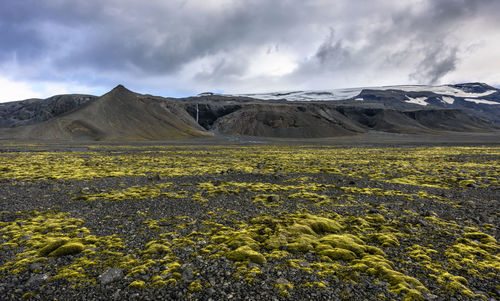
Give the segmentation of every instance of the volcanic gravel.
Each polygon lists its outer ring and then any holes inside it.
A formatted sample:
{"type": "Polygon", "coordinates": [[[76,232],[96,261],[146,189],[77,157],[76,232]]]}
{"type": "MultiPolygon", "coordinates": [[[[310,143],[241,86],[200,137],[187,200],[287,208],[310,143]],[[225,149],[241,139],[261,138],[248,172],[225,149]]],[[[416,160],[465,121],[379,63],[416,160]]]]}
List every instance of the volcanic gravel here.
{"type": "MultiPolygon", "coordinates": [[[[484,223],[500,226],[500,207],[498,202],[500,191],[498,187],[480,188],[469,187],[453,190],[387,183],[327,174],[281,174],[267,175],[227,173],[213,175],[174,177],[136,177],[102,178],[82,181],[42,180],[37,181],[5,180],[0,181],[0,209],[10,213],[0,215],[0,221],[9,222],[16,219],[15,211],[54,210],[70,213],[69,217],[83,218],[85,227],[98,236],[117,234],[124,239],[125,245],[131,250],[154,238],[155,232],[144,229],[145,218],[158,219],[185,216],[194,224],[179,232],[186,234],[192,231],[197,231],[200,226],[196,221],[207,219],[207,210],[235,210],[232,220],[248,220],[253,217],[264,214],[276,215],[278,209],[264,207],[245,200],[251,199],[255,192],[244,192],[238,195],[220,195],[203,204],[190,199],[157,198],[141,200],[112,201],[100,200],[89,202],[71,199],[83,193],[97,193],[136,185],[141,186],[171,181],[179,189],[193,191],[200,182],[263,182],[283,184],[290,180],[305,176],[312,178],[312,182],[350,187],[370,187],[414,193],[423,190],[431,194],[447,197],[460,206],[451,206],[422,198],[417,201],[409,201],[404,198],[356,194],[356,202],[348,206],[332,206],[329,210],[342,214],[355,214],[377,213],[379,204],[385,204],[387,209],[394,213],[394,218],[428,227],[431,233],[433,226],[426,221],[424,217],[434,214],[440,218],[478,227],[484,223]],[[404,216],[404,210],[410,210],[419,214],[410,218],[404,216]],[[137,211],[147,213],[147,217],[138,215],[137,211]]],[[[374,276],[364,275],[355,283],[333,276],[327,279],[292,268],[275,269],[276,264],[258,265],[262,270],[253,284],[234,278],[235,268],[233,262],[224,258],[214,259],[191,255],[191,250],[174,250],[181,263],[182,280],[174,287],[134,289],[128,287],[129,283],[122,270],[111,270],[94,274],[98,285],[77,287],[65,280],[48,281],[59,267],[67,264],[80,255],[73,255],[51,258],[48,265],[33,264],[27,271],[16,274],[0,271],[0,300],[20,300],[25,292],[37,292],[29,298],[36,300],[167,300],[183,299],[202,300],[343,300],[378,300],[384,297],[388,300],[402,298],[389,292],[387,282],[376,280],[374,276]],[[307,288],[298,287],[290,291],[291,296],[285,297],[273,287],[274,283],[323,281],[328,283],[327,289],[307,288]],[[209,287],[200,292],[189,292],[189,285],[194,279],[210,283],[209,287]]],[[[485,293],[490,301],[500,299],[499,282],[493,283],[469,276],[468,286],[476,293],[485,293]]],[[[433,281],[419,278],[431,293],[423,296],[430,300],[467,300],[460,294],[446,295],[435,295],[438,285],[433,281]]],[[[283,203],[279,209],[282,212],[294,212],[304,207],[303,201],[294,199],[283,203]]],[[[0,249],[1,263],[14,259],[17,250],[13,248],[0,249]]],[[[336,196],[344,192],[332,188],[321,193],[336,196]]],[[[437,243],[424,237],[416,237],[413,242],[426,243],[437,243]]],[[[167,223],[161,226],[164,233],[173,230],[175,226],[167,223]]],[[[407,272],[411,275],[419,275],[427,273],[415,268],[407,272]]],[[[311,252],[301,255],[306,259],[314,259],[316,255],[311,252]]],[[[155,271],[150,271],[140,276],[147,281],[155,271]]],[[[324,208],[309,207],[311,213],[324,208]]],[[[387,252],[389,259],[400,254],[387,252]]],[[[441,237],[435,239],[448,240],[447,236],[444,232],[441,237]]],[[[219,220],[231,226],[231,220],[219,220]]],[[[498,241],[500,233],[493,233],[498,241]]],[[[400,250],[408,246],[402,244],[400,250]]]]}

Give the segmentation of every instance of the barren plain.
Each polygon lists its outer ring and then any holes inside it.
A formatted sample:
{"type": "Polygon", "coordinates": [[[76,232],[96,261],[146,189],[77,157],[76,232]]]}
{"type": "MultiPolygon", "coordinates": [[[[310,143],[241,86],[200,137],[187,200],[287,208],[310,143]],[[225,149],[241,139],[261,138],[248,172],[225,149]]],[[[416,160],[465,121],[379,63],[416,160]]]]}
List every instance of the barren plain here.
{"type": "Polygon", "coordinates": [[[319,140],[309,142],[231,141],[215,144],[198,141],[164,144],[159,143],[115,144],[3,143],[0,150],[0,297],[6,300],[86,299],[91,300],[228,300],[500,300],[500,231],[500,149],[494,137],[486,144],[471,137],[466,145],[441,138],[442,142],[388,144],[384,145],[357,143],[345,146],[340,138],[329,144],[319,140]]]}

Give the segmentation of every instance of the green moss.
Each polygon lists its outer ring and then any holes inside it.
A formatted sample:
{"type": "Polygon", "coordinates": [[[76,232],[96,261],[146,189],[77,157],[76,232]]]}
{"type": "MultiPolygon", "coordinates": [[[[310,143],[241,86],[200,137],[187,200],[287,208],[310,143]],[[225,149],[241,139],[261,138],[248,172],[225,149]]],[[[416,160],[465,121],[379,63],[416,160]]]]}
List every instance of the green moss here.
{"type": "Polygon", "coordinates": [[[272,236],[264,242],[264,247],[268,250],[276,250],[280,248],[282,246],[287,244],[288,242],[288,240],[285,234],[279,232],[272,236]]]}
{"type": "Polygon", "coordinates": [[[447,272],[444,272],[438,276],[437,282],[443,286],[444,286],[446,290],[453,294],[457,292],[461,293],[462,294],[471,298],[473,298],[475,295],[472,291],[465,286],[468,282],[467,281],[464,277],[458,276],[453,275],[447,272]]]}
{"type": "Polygon", "coordinates": [[[227,258],[234,261],[242,261],[249,260],[255,263],[261,264],[265,264],[267,261],[265,257],[261,254],[260,253],[253,250],[250,247],[246,246],[242,246],[233,251],[227,253],[227,258]]]}
{"type": "Polygon", "coordinates": [[[78,242],[69,242],[59,247],[50,253],[49,256],[61,256],[72,255],[77,254],[83,251],[85,247],[82,243],[78,242]]]}
{"type": "Polygon", "coordinates": [[[171,251],[169,247],[163,244],[157,243],[153,243],[149,245],[146,245],[147,249],[143,252],[146,254],[154,255],[157,254],[163,254],[170,253],[171,251]]]}
{"type": "Polygon", "coordinates": [[[284,296],[289,296],[289,290],[290,290],[294,289],[294,285],[287,280],[282,278],[279,278],[273,285],[275,288],[279,290],[281,295],[284,296]]]}
{"type": "Polygon", "coordinates": [[[497,242],[495,238],[487,234],[480,232],[473,232],[471,233],[465,233],[464,236],[465,237],[469,239],[475,240],[479,241],[484,244],[495,243],[497,242]]]}
{"type": "Polygon", "coordinates": [[[393,265],[390,261],[383,257],[378,255],[365,255],[362,259],[353,261],[352,269],[364,271],[370,274],[379,276],[387,281],[390,285],[391,292],[402,295],[411,295],[407,298],[420,298],[422,292],[428,292],[428,290],[421,282],[414,278],[403,274],[393,269],[393,265]]]}
{"type": "Polygon", "coordinates": [[[276,250],[267,255],[268,258],[278,259],[287,257],[291,255],[289,252],[282,250],[276,250]]]}
{"type": "Polygon", "coordinates": [[[375,255],[379,255],[383,257],[386,257],[386,254],[380,249],[376,247],[367,245],[366,248],[366,252],[369,254],[375,255]]]}
{"type": "Polygon", "coordinates": [[[293,224],[293,225],[287,228],[287,232],[291,234],[292,235],[300,235],[305,234],[310,235],[314,235],[316,234],[311,228],[309,225],[299,224],[293,224]]]}
{"type": "Polygon", "coordinates": [[[199,292],[203,290],[203,287],[200,281],[201,280],[196,280],[192,282],[191,282],[189,286],[189,291],[194,292],[199,292]]]}
{"type": "Polygon", "coordinates": [[[227,240],[226,244],[232,249],[236,249],[243,246],[247,246],[251,248],[252,249],[257,250],[259,249],[259,245],[250,235],[246,234],[238,234],[233,237],[227,240]]]}
{"type": "Polygon", "coordinates": [[[143,281],[137,280],[129,284],[129,287],[133,289],[144,289],[146,285],[147,284],[143,281]]]}
{"type": "Polygon", "coordinates": [[[371,234],[370,237],[375,239],[384,247],[398,246],[400,245],[398,239],[394,234],[390,233],[384,233],[379,233],[371,234]]]}
{"type": "Polygon", "coordinates": [[[475,182],[477,181],[470,179],[472,180],[462,180],[458,182],[459,186],[464,187],[469,185],[477,183],[475,182]]]}
{"type": "Polygon", "coordinates": [[[367,222],[374,224],[381,224],[386,223],[386,220],[383,215],[379,214],[372,214],[374,215],[369,215],[364,218],[367,222]]]}
{"type": "Polygon", "coordinates": [[[47,256],[47,255],[68,242],[71,239],[67,238],[54,238],[56,239],[51,239],[39,250],[39,254],[42,256],[47,256]]]}
{"type": "Polygon", "coordinates": [[[301,287],[307,288],[311,288],[324,289],[327,287],[326,283],[323,281],[318,281],[314,282],[306,282],[301,285],[301,287]]]}
{"type": "Polygon", "coordinates": [[[314,245],[318,244],[315,236],[304,234],[294,239],[293,239],[291,243],[286,244],[286,247],[289,252],[296,253],[303,253],[314,249],[314,245]]]}
{"type": "Polygon", "coordinates": [[[366,250],[366,247],[363,241],[354,235],[348,234],[339,235],[335,234],[331,234],[324,237],[320,239],[321,243],[330,245],[335,248],[340,248],[352,251],[358,255],[364,254],[366,250]]]}
{"type": "Polygon", "coordinates": [[[305,220],[304,222],[308,224],[309,224],[313,231],[319,234],[326,233],[333,233],[338,232],[343,229],[342,225],[334,220],[322,217],[310,215],[307,215],[305,220]]]}
{"type": "Polygon", "coordinates": [[[327,249],[319,252],[318,254],[323,256],[327,256],[333,260],[352,260],[356,258],[356,254],[353,252],[349,250],[338,248],[334,248],[332,249],[327,249]]]}
{"type": "Polygon", "coordinates": [[[26,292],[28,293],[24,293],[22,297],[24,300],[25,298],[25,300],[34,298],[37,294],[36,292],[26,292]]]}

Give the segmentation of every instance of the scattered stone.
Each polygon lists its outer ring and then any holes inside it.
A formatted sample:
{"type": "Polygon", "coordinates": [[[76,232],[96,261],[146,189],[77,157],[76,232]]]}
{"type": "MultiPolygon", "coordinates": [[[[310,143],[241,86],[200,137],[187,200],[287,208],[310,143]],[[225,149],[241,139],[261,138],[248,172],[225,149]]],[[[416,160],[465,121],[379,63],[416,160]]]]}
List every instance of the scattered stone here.
{"type": "Polygon", "coordinates": [[[37,262],[30,264],[29,269],[29,271],[33,272],[34,271],[40,270],[42,267],[41,263],[37,262]]]}
{"type": "Polygon", "coordinates": [[[280,200],[280,196],[276,195],[270,195],[272,196],[268,196],[267,201],[270,202],[278,202],[280,200]]]}
{"type": "Polygon", "coordinates": [[[123,274],[123,269],[115,268],[111,268],[106,270],[99,276],[99,280],[102,285],[106,285],[108,284],[122,279],[124,275],[123,274]]]}
{"type": "Polygon", "coordinates": [[[430,293],[424,293],[423,296],[425,300],[435,300],[439,298],[438,296],[430,293]]]}
{"type": "Polygon", "coordinates": [[[115,292],[114,294],[113,292],[112,299],[113,300],[119,300],[120,298],[121,289],[117,289],[115,292]]]}
{"type": "Polygon", "coordinates": [[[36,287],[43,285],[49,277],[47,274],[36,274],[32,276],[31,277],[26,283],[26,286],[29,287],[33,288],[36,287]]]}
{"type": "Polygon", "coordinates": [[[276,284],[281,285],[286,285],[291,283],[286,279],[282,277],[278,278],[275,282],[276,284]]]}

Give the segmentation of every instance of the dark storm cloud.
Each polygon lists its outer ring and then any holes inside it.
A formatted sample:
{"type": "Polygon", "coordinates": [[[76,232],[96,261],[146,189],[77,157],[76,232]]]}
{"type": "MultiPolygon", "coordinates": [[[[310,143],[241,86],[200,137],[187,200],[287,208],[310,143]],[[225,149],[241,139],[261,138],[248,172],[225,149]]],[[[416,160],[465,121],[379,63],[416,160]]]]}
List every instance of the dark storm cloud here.
{"type": "Polygon", "coordinates": [[[422,83],[434,84],[438,83],[441,77],[452,71],[456,70],[457,58],[457,48],[449,49],[443,48],[441,45],[437,44],[434,49],[426,49],[425,56],[423,60],[419,64],[417,68],[414,72],[410,74],[410,78],[413,78],[417,80],[417,82],[422,83]]]}
{"type": "Polygon", "coordinates": [[[273,81],[283,87],[312,82],[337,82],[345,86],[352,80],[353,85],[379,78],[389,80],[396,74],[405,76],[407,81],[419,83],[439,83],[444,76],[456,71],[463,55],[466,42],[460,31],[481,22],[492,28],[499,27],[500,0],[378,1],[321,0],[300,2],[289,0],[256,0],[246,1],[224,0],[174,0],[170,1],[96,0],[18,0],[14,1],[0,0],[0,72],[9,72],[9,76],[26,80],[46,80],[63,81],[69,78],[85,84],[106,81],[113,82],[117,77],[135,80],[139,82],[162,82],[163,78],[176,78],[175,85],[203,86],[203,83],[246,87],[243,83],[252,82],[252,87],[266,84],[274,76],[273,81]],[[259,50],[273,46],[278,53],[287,53],[295,57],[295,70],[289,75],[252,77],[248,74],[257,63],[259,50]],[[188,67],[193,69],[191,75],[180,74],[188,67]]]}
{"type": "Polygon", "coordinates": [[[294,16],[301,15],[285,9],[286,1],[257,1],[246,3],[230,2],[226,9],[210,8],[196,10],[196,5],[189,5],[190,1],[154,1],[150,4],[134,1],[90,1],[86,0],[64,1],[21,1],[13,1],[13,5],[4,1],[0,6],[2,20],[7,20],[0,30],[5,44],[11,46],[0,50],[7,59],[14,51],[21,59],[33,60],[49,56],[59,68],[73,68],[82,66],[106,70],[120,70],[127,69],[152,73],[172,72],[193,59],[240,47],[253,48],[253,45],[277,40],[298,25],[294,16]],[[57,33],[59,40],[51,37],[50,26],[56,27],[63,32],[57,33]],[[54,48],[58,45],[67,51],[54,48]]]}
{"type": "Polygon", "coordinates": [[[329,34],[324,42],[320,46],[316,52],[315,57],[319,62],[320,64],[325,65],[331,67],[337,67],[341,66],[349,61],[350,54],[348,50],[342,46],[342,40],[336,40],[335,37],[334,31],[335,30],[331,29],[329,34]]]}

